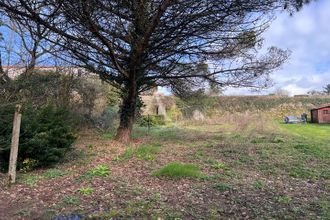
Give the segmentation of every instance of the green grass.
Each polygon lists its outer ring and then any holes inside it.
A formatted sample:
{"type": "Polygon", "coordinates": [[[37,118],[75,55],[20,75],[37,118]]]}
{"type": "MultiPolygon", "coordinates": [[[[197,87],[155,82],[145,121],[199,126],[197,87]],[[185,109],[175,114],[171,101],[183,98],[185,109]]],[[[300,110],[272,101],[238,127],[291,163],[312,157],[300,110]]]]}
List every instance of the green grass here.
{"type": "Polygon", "coordinates": [[[49,179],[53,179],[61,177],[65,175],[67,173],[63,171],[58,169],[50,169],[48,170],[45,172],[44,172],[42,176],[44,177],[42,178],[49,179]]]}
{"type": "Polygon", "coordinates": [[[37,183],[42,177],[38,175],[30,174],[23,174],[18,177],[18,181],[23,183],[31,187],[37,186],[36,185],[37,183]]]}
{"type": "Polygon", "coordinates": [[[149,135],[154,138],[158,140],[176,140],[181,139],[182,135],[183,135],[186,133],[185,129],[177,128],[178,127],[164,126],[158,126],[156,127],[152,127],[149,131],[148,128],[142,127],[135,127],[133,131],[133,138],[140,138],[146,135],[149,135]]]}
{"type": "Polygon", "coordinates": [[[42,175],[38,175],[31,173],[22,173],[18,175],[18,182],[25,184],[31,187],[37,186],[36,185],[39,180],[48,179],[55,179],[63,176],[67,173],[59,169],[48,169],[50,170],[46,170],[42,175]]]}
{"type": "Polygon", "coordinates": [[[211,187],[219,191],[228,191],[232,189],[232,186],[228,184],[219,183],[215,184],[211,187]]]}
{"type": "Polygon", "coordinates": [[[128,160],[134,157],[135,155],[138,160],[140,160],[151,161],[156,159],[156,155],[160,152],[161,148],[161,145],[159,144],[147,144],[149,145],[143,144],[137,148],[133,147],[128,147],[123,154],[114,159],[115,160],[119,161],[124,160],[128,160]]]}
{"type": "Polygon", "coordinates": [[[132,147],[128,147],[128,149],[127,147],[123,154],[120,155],[113,159],[116,161],[127,160],[128,160],[132,158],[133,158],[134,155],[136,150],[134,150],[136,149],[132,147]]]}
{"type": "Polygon", "coordinates": [[[284,204],[290,204],[293,200],[294,199],[289,196],[285,195],[286,196],[281,196],[277,197],[277,202],[284,204]]]}
{"type": "Polygon", "coordinates": [[[300,165],[293,166],[291,167],[290,172],[289,171],[290,176],[297,178],[308,179],[312,179],[316,177],[315,171],[314,173],[313,170],[312,170],[303,166],[299,164],[300,165]]]}
{"type": "MultiPolygon", "coordinates": [[[[73,196],[69,194],[59,203],[62,207],[55,209],[59,210],[63,207],[71,207],[71,211],[78,207],[97,207],[101,201],[99,188],[92,185],[92,180],[83,178],[105,177],[111,175],[110,170],[125,169],[124,175],[113,172],[112,176],[104,179],[106,184],[114,184],[116,200],[107,200],[106,205],[114,207],[103,213],[94,213],[99,219],[122,218],[128,219],[137,218],[185,218],[187,213],[194,219],[245,218],[239,214],[241,210],[247,210],[250,218],[275,219],[291,219],[306,218],[315,219],[329,216],[329,204],[327,198],[319,200],[325,193],[325,180],[330,178],[329,147],[329,138],[318,132],[330,128],[325,125],[276,125],[273,130],[258,130],[254,132],[248,132],[225,125],[221,126],[205,125],[185,125],[180,128],[168,127],[153,127],[148,135],[140,146],[129,145],[118,158],[108,164],[93,167],[78,178],[87,182],[76,186],[73,196]],[[162,187],[156,187],[152,192],[145,189],[142,179],[152,182],[156,180],[158,176],[163,184],[173,184],[173,180],[180,184],[179,178],[184,178],[184,184],[188,184],[191,191],[185,195],[184,201],[197,200],[202,197],[204,200],[191,207],[177,201],[172,204],[164,203],[165,199],[174,192],[166,192],[162,187]],[[125,175],[133,170],[149,173],[153,171],[149,177],[130,175],[125,175]],[[307,181],[312,183],[319,189],[319,193],[305,185],[307,181]],[[237,207],[233,215],[228,215],[227,210],[231,209],[233,205],[237,207]],[[181,216],[175,214],[179,210],[183,210],[181,216]],[[130,166],[120,167],[127,162],[130,166]],[[166,165],[160,168],[158,163],[166,165]],[[305,194],[298,194],[303,190],[305,194]],[[91,195],[93,200],[88,200],[91,195]],[[219,203],[219,199],[224,201],[219,203]]],[[[60,177],[66,173],[60,170],[52,169],[43,172],[38,176],[27,176],[26,181],[32,186],[43,186],[38,182],[60,177]]],[[[148,131],[144,128],[135,128],[135,137],[144,136],[148,131]]],[[[86,165],[94,162],[87,153],[83,158],[86,165]]],[[[94,147],[86,144],[85,152],[90,152],[94,147]]],[[[252,121],[249,130],[259,126],[252,121]]]]}
{"type": "Polygon", "coordinates": [[[228,169],[226,165],[222,163],[217,162],[212,164],[211,163],[211,167],[214,169],[220,169],[224,170],[228,169]]]}
{"type": "Polygon", "coordinates": [[[167,165],[162,168],[154,173],[155,176],[161,177],[180,178],[190,178],[188,177],[195,178],[201,177],[203,176],[198,166],[194,164],[183,164],[178,162],[174,162],[167,165]]]}
{"type": "Polygon", "coordinates": [[[319,202],[318,206],[319,206],[321,211],[322,217],[322,219],[330,219],[330,203],[328,199],[324,198],[322,198],[319,202]]]}
{"type": "Polygon", "coordinates": [[[281,127],[284,131],[287,131],[303,138],[307,138],[313,140],[322,140],[322,141],[326,140],[330,141],[330,134],[329,136],[330,130],[330,125],[326,124],[282,124],[281,127]]]}
{"type": "Polygon", "coordinates": [[[62,201],[64,204],[71,205],[77,205],[81,202],[80,201],[77,197],[73,196],[65,196],[62,201]]]}
{"type": "Polygon", "coordinates": [[[78,188],[78,192],[83,195],[91,195],[94,191],[94,189],[90,187],[83,187],[79,189],[78,188]]]}
{"type": "Polygon", "coordinates": [[[261,190],[265,188],[265,183],[261,180],[257,180],[252,183],[252,184],[255,189],[260,189],[261,190]]]}
{"type": "Polygon", "coordinates": [[[153,145],[142,145],[137,149],[136,153],[136,157],[139,159],[147,160],[148,161],[153,160],[155,159],[155,155],[159,153],[161,149],[161,145],[157,144],[153,145]]]}

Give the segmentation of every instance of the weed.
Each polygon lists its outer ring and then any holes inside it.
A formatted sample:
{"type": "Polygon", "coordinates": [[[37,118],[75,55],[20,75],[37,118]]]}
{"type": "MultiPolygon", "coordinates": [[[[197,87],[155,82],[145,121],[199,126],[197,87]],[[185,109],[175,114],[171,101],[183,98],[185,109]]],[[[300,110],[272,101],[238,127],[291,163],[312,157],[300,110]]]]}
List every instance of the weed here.
{"type": "Polygon", "coordinates": [[[278,198],[277,196],[277,200],[279,203],[286,204],[290,204],[291,203],[293,199],[289,196],[279,196],[278,198]]]}
{"type": "Polygon", "coordinates": [[[31,211],[29,210],[22,209],[24,210],[20,210],[15,214],[22,217],[31,217],[31,211]]]}
{"type": "Polygon", "coordinates": [[[272,139],[271,143],[285,143],[286,140],[284,138],[280,137],[276,137],[272,139]]]}
{"type": "Polygon", "coordinates": [[[152,144],[154,145],[141,145],[141,146],[137,148],[131,147],[127,148],[123,154],[119,156],[118,156],[114,159],[115,161],[128,160],[134,157],[134,155],[135,155],[137,159],[142,160],[151,161],[155,159],[155,155],[161,150],[161,145],[157,144],[152,144]]]}
{"type": "Polygon", "coordinates": [[[46,179],[53,179],[61,177],[65,175],[66,173],[64,171],[57,169],[51,169],[47,170],[45,173],[44,172],[42,176],[46,179]]]}
{"type": "Polygon", "coordinates": [[[322,216],[325,219],[330,219],[330,205],[329,201],[325,198],[324,198],[319,202],[318,206],[319,206],[321,210],[322,216]]]}
{"type": "Polygon", "coordinates": [[[155,158],[155,154],[159,153],[161,147],[158,143],[157,145],[143,145],[138,148],[136,152],[136,157],[139,159],[148,160],[146,161],[154,160],[155,158]]]}
{"type": "Polygon", "coordinates": [[[213,180],[222,179],[224,178],[224,175],[222,174],[217,174],[213,175],[206,175],[201,177],[202,180],[207,180],[205,181],[209,180],[213,180]]]}
{"type": "Polygon", "coordinates": [[[297,207],[293,207],[292,210],[295,214],[298,214],[302,212],[301,208],[297,207]]]}
{"type": "Polygon", "coordinates": [[[81,181],[87,179],[92,179],[92,178],[97,176],[98,177],[106,177],[110,175],[110,171],[108,167],[105,165],[99,165],[90,170],[79,177],[78,176],[77,181],[81,181]]]}
{"type": "Polygon", "coordinates": [[[196,156],[194,157],[199,159],[203,158],[204,154],[204,152],[200,150],[198,150],[195,154],[194,156],[196,156]]]}
{"type": "Polygon", "coordinates": [[[278,171],[278,167],[275,166],[275,164],[264,161],[261,161],[259,165],[258,166],[259,169],[264,173],[268,175],[274,175],[278,174],[279,170],[278,171]]]}
{"type": "Polygon", "coordinates": [[[232,189],[232,186],[228,184],[218,183],[219,184],[215,184],[211,187],[219,191],[228,191],[232,189]]]}
{"type": "Polygon", "coordinates": [[[62,202],[68,205],[78,205],[80,201],[79,200],[77,197],[73,196],[65,196],[62,201],[64,201],[62,202]]]}
{"type": "Polygon", "coordinates": [[[184,164],[176,162],[169,164],[159,170],[155,172],[154,171],[154,175],[159,177],[160,176],[175,178],[197,177],[202,177],[202,175],[198,166],[193,164],[184,164]]]}
{"type": "Polygon", "coordinates": [[[94,191],[94,189],[90,187],[83,187],[79,189],[78,188],[78,192],[83,195],[91,195],[94,191]]]}
{"type": "Polygon", "coordinates": [[[328,170],[322,170],[320,176],[322,178],[328,180],[330,179],[330,171],[328,170]]]}
{"type": "Polygon", "coordinates": [[[110,133],[112,132],[108,133],[106,133],[102,134],[102,138],[106,140],[111,139],[113,139],[115,137],[115,133],[114,132],[110,133]]]}
{"type": "Polygon", "coordinates": [[[267,137],[263,136],[257,136],[259,137],[254,137],[250,142],[254,144],[265,143],[269,142],[268,141],[267,137]]]}
{"type": "Polygon", "coordinates": [[[133,188],[131,192],[133,196],[138,196],[142,194],[143,194],[144,189],[140,187],[136,187],[134,188],[133,188]]]}
{"type": "Polygon", "coordinates": [[[41,216],[41,219],[54,219],[54,217],[56,214],[57,213],[56,210],[52,209],[48,209],[44,210],[41,216]]]}
{"type": "Polygon", "coordinates": [[[315,175],[313,171],[307,168],[300,166],[302,165],[296,165],[298,166],[293,166],[290,171],[289,175],[296,178],[309,179],[315,177],[315,175]]]}
{"type": "Polygon", "coordinates": [[[227,170],[228,169],[226,165],[222,163],[217,162],[217,163],[212,164],[211,167],[214,169],[218,169],[227,170]]]}
{"type": "Polygon", "coordinates": [[[89,145],[86,145],[86,149],[87,148],[91,150],[95,147],[91,144],[87,144],[89,145]]]}
{"type": "Polygon", "coordinates": [[[33,170],[36,166],[37,168],[38,162],[38,160],[27,158],[28,159],[24,159],[24,161],[22,163],[22,169],[19,171],[26,172],[33,170]]]}
{"type": "Polygon", "coordinates": [[[261,180],[257,180],[252,183],[254,184],[252,184],[255,189],[264,189],[265,185],[265,183],[261,180]]]}
{"type": "Polygon", "coordinates": [[[97,166],[89,171],[88,173],[90,176],[94,176],[105,177],[109,175],[110,173],[110,172],[109,168],[105,165],[101,165],[97,166]]]}
{"type": "Polygon", "coordinates": [[[170,219],[179,220],[183,219],[182,217],[182,213],[178,211],[166,211],[165,219],[170,219]]]}
{"type": "Polygon", "coordinates": [[[21,175],[19,179],[20,181],[21,182],[31,187],[37,186],[36,185],[37,182],[40,178],[41,180],[41,177],[37,175],[28,174],[25,174],[21,175]]]}
{"type": "Polygon", "coordinates": [[[133,157],[136,150],[136,149],[132,147],[128,147],[124,152],[124,153],[117,157],[115,160],[119,161],[124,160],[128,160],[132,158],[133,157]]]}
{"type": "Polygon", "coordinates": [[[294,148],[300,152],[306,155],[315,156],[319,158],[325,158],[327,154],[318,146],[313,144],[299,143],[295,145],[294,148]]]}

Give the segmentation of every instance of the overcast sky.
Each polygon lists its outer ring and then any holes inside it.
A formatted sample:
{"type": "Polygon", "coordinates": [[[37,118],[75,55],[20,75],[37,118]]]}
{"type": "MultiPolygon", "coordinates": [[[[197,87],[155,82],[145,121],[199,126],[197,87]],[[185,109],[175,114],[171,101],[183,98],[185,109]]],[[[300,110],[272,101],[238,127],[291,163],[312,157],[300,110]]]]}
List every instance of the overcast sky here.
{"type": "MultiPolygon", "coordinates": [[[[262,94],[266,94],[279,88],[287,90],[291,95],[304,94],[311,90],[321,90],[326,84],[330,83],[330,0],[319,0],[306,6],[299,12],[291,16],[284,13],[278,15],[276,20],[271,25],[269,29],[264,36],[265,40],[264,44],[266,47],[273,46],[291,50],[292,52],[290,59],[281,69],[272,74],[272,78],[275,84],[274,87],[262,92],[262,94]]],[[[224,94],[233,95],[247,95],[252,93],[247,89],[228,89],[224,94]]]]}

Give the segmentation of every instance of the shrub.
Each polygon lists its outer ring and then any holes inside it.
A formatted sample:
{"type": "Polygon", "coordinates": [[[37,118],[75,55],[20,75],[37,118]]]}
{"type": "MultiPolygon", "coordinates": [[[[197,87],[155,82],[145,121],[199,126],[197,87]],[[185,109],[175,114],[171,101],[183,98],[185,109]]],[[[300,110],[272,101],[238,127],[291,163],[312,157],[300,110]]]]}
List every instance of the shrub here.
{"type": "Polygon", "coordinates": [[[203,176],[202,175],[198,166],[193,164],[184,164],[176,162],[167,165],[154,173],[155,176],[161,176],[175,178],[199,177],[203,176]]]}
{"type": "Polygon", "coordinates": [[[161,125],[165,125],[165,120],[164,116],[160,115],[153,115],[145,116],[147,115],[143,115],[138,119],[138,123],[141,127],[156,126],[161,125]]]}
{"type": "Polygon", "coordinates": [[[93,77],[82,77],[76,76],[69,70],[59,70],[54,72],[50,71],[35,71],[29,77],[21,75],[5,84],[1,85],[0,94],[0,103],[9,103],[18,102],[23,104],[32,103],[33,106],[38,107],[44,106],[51,101],[56,107],[67,107],[78,116],[84,119],[79,122],[82,123],[94,122],[92,119],[100,116],[108,104],[118,104],[118,97],[114,87],[102,82],[99,78],[93,77]]]}
{"type": "MultiPolygon", "coordinates": [[[[62,108],[57,108],[50,104],[37,110],[30,106],[23,108],[19,147],[18,160],[17,164],[19,169],[32,169],[38,167],[43,167],[52,165],[62,160],[62,159],[69,150],[72,149],[72,145],[76,138],[76,136],[72,128],[74,122],[68,111],[62,108]]],[[[7,169],[10,151],[10,139],[12,127],[13,108],[11,111],[1,109],[4,111],[0,111],[0,115],[6,115],[6,117],[0,118],[3,120],[0,124],[0,140],[2,140],[0,147],[0,168],[3,170],[7,169]]]]}
{"type": "Polygon", "coordinates": [[[119,110],[118,106],[111,106],[107,108],[106,108],[102,114],[102,115],[94,119],[94,123],[98,129],[105,130],[105,131],[114,130],[119,122],[119,110]]]}

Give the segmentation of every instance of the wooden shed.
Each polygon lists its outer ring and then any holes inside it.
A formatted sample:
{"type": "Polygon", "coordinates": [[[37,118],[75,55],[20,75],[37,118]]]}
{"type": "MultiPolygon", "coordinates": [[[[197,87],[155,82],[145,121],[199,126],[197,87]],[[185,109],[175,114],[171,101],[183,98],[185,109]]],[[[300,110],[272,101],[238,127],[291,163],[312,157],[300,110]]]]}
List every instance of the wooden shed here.
{"type": "Polygon", "coordinates": [[[311,110],[311,122],[314,123],[330,123],[330,103],[322,106],[320,106],[311,110]]]}

